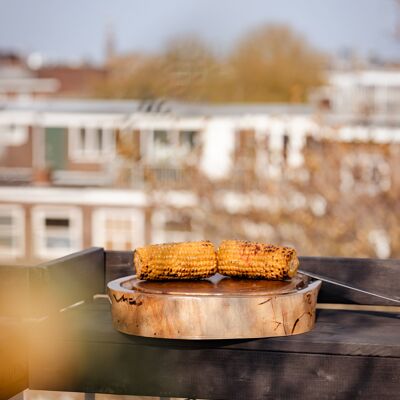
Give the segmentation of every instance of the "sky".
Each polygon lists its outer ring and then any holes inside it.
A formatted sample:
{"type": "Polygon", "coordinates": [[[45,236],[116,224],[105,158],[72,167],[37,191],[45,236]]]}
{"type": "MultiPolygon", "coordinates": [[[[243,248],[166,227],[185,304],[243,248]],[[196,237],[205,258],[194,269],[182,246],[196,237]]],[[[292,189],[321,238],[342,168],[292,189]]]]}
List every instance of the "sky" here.
{"type": "Polygon", "coordinates": [[[178,35],[193,34],[200,36],[216,50],[221,52],[229,50],[241,36],[256,26],[267,23],[285,23],[306,36],[314,46],[330,53],[336,53],[343,49],[352,49],[362,56],[372,54],[391,59],[400,59],[400,38],[396,41],[394,34],[396,23],[400,25],[400,5],[395,5],[397,0],[157,0],[0,0],[0,50],[14,50],[27,54],[34,52],[41,52],[51,61],[76,61],[83,58],[100,63],[104,56],[104,39],[108,27],[112,26],[118,51],[156,51],[162,48],[169,39],[178,35]]]}

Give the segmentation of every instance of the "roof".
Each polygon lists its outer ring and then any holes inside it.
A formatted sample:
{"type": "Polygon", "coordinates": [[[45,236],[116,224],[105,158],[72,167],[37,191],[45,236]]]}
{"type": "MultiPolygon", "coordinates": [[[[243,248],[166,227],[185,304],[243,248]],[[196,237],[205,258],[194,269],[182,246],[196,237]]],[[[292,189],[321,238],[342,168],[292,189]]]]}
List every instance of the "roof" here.
{"type": "Polygon", "coordinates": [[[137,111],[140,103],[136,101],[112,100],[108,101],[98,100],[84,100],[80,99],[72,100],[50,99],[48,100],[20,101],[13,101],[0,103],[0,110],[9,111],[26,111],[56,113],[122,113],[120,114],[131,113],[137,111]]]}
{"type": "Polygon", "coordinates": [[[13,111],[53,112],[78,113],[116,113],[127,114],[137,112],[149,113],[170,114],[181,116],[225,116],[260,114],[311,114],[312,108],[307,105],[277,104],[221,104],[199,103],[186,103],[175,101],[167,101],[161,100],[151,101],[129,100],[96,100],[92,99],[88,100],[77,99],[73,100],[61,99],[49,99],[51,100],[17,101],[0,103],[0,110],[13,111]]]}
{"type": "Polygon", "coordinates": [[[166,102],[165,107],[167,110],[180,115],[200,115],[211,116],[218,115],[222,116],[225,115],[230,116],[235,115],[258,114],[309,114],[313,111],[309,105],[301,104],[277,103],[241,103],[221,104],[199,103],[186,103],[173,101],[171,102],[166,102]]]}
{"type": "Polygon", "coordinates": [[[51,93],[56,92],[59,86],[58,80],[53,79],[31,78],[22,78],[2,79],[0,76],[0,92],[5,92],[9,91],[21,93],[28,92],[40,92],[51,93]]]}
{"type": "Polygon", "coordinates": [[[107,70],[103,68],[95,67],[88,65],[81,65],[77,67],[67,66],[64,65],[60,66],[49,66],[43,67],[37,70],[37,75],[39,78],[56,79],[59,83],[59,87],[57,91],[58,95],[63,96],[67,95],[70,97],[74,95],[74,93],[79,96],[83,94],[89,94],[93,90],[93,86],[97,81],[105,79],[107,75],[107,70]]]}
{"type": "Polygon", "coordinates": [[[369,70],[338,72],[336,71],[331,73],[329,79],[331,84],[335,86],[339,86],[344,87],[356,85],[365,86],[387,86],[400,87],[400,70],[386,69],[381,70],[369,70]]]}

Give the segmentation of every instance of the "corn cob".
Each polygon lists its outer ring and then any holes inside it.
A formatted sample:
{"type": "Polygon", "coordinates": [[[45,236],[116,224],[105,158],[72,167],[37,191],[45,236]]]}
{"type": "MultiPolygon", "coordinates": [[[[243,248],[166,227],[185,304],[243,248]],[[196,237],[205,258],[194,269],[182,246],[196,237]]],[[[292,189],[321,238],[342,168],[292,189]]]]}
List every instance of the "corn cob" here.
{"type": "Polygon", "coordinates": [[[196,279],[209,277],[217,272],[215,248],[212,243],[208,241],[200,241],[198,242],[190,242],[163,244],[151,245],[136,249],[134,255],[134,264],[136,269],[136,273],[139,279],[150,280],[196,279]]]}
{"type": "Polygon", "coordinates": [[[296,274],[299,263],[295,249],[287,247],[279,247],[266,244],[232,240],[227,240],[222,242],[217,252],[218,270],[219,274],[236,277],[247,278],[279,280],[290,278],[296,274]]]}

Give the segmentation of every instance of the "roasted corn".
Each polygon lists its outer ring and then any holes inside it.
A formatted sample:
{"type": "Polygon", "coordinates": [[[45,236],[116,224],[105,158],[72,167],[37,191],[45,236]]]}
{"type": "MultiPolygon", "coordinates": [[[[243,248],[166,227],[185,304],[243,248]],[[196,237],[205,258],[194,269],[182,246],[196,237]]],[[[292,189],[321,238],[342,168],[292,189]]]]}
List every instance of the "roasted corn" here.
{"type": "Polygon", "coordinates": [[[218,271],[220,274],[234,277],[279,280],[290,278],[296,274],[299,263],[295,249],[287,247],[280,247],[272,245],[242,241],[232,240],[226,240],[221,243],[217,253],[218,271]]]}
{"type": "Polygon", "coordinates": [[[217,272],[215,248],[212,243],[208,241],[200,241],[198,242],[192,242],[174,243],[151,245],[136,249],[134,253],[134,264],[138,278],[145,280],[162,280],[185,279],[199,279],[211,276],[217,272]]]}

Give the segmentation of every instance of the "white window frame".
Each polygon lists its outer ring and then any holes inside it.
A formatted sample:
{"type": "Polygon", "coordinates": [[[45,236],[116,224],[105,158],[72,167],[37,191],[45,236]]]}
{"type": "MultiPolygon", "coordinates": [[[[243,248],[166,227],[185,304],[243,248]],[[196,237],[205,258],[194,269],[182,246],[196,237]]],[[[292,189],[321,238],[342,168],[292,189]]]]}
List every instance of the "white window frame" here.
{"type": "Polygon", "coordinates": [[[34,252],[36,256],[43,259],[58,258],[74,252],[80,251],[82,248],[82,240],[83,234],[82,230],[83,226],[82,221],[82,212],[80,208],[76,207],[41,206],[37,206],[32,208],[32,227],[31,225],[34,248],[34,252]],[[69,228],[72,245],[73,246],[59,249],[51,249],[46,246],[46,231],[45,222],[46,218],[67,218],[71,221],[69,228]]]}
{"type": "Polygon", "coordinates": [[[134,247],[139,247],[145,245],[145,220],[144,211],[133,208],[116,208],[102,207],[93,211],[92,216],[92,242],[94,246],[105,247],[107,242],[106,227],[106,222],[108,218],[122,219],[123,220],[129,219],[132,227],[130,240],[133,244],[134,247]]]}
{"type": "Polygon", "coordinates": [[[11,228],[11,232],[12,236],[16,236],[17,240],[17,244],[9,249],[0,248],[0,258],[9,259],[15,259],[19,257],[23,257],[25,254],[25,212],[23,207],[17,205],[5,204],[0,204],[0,215],[11,216],[13,220],[13,224],[11,228]]]}
{"type": "Polygon", "coordinates": [[[115,130],[111,128],[86,126],[76,126],[74,127],[68,127],[68,153],[69,159],[76,162],[91,163],[103,163],[105,159],[110,159],[115,156],[116,148],[116,137],[115,130]],[[95,143],[97,139],[97,131],[102,130],[103,142],[103,147],[100,149],[95,147],[95,143]],[[81,129],[85,130],[85,142],[82,146],[81,139],[81,129]]]}

